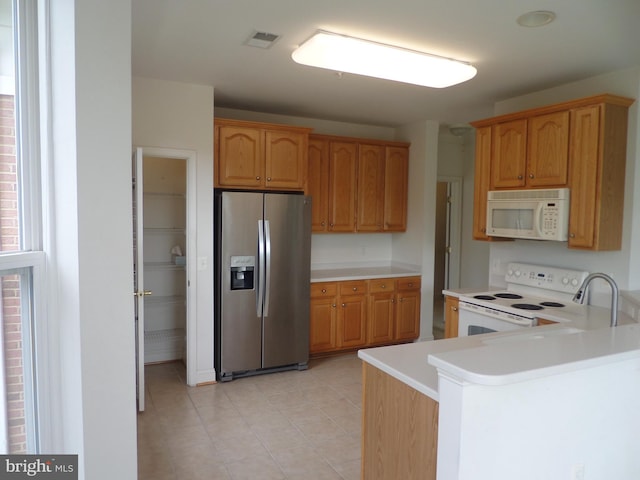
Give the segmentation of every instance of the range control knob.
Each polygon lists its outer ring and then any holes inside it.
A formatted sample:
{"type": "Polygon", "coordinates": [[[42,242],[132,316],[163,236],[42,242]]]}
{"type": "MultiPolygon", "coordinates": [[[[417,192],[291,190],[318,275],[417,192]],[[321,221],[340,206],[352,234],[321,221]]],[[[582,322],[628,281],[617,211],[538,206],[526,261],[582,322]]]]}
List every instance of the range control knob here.
{"type": "Polygon", "coordinates": [[[577,279],[575,278],[574,277],[571,281],[571,285],[574,286],[574,287],[579,285],[579,283],[577,279]]]}
{"type": "Polygon", "coordinates": [[[564,285],[568,285],[569,283],[569,279],[567,277],[563,277],[562,280],[562,284],[564,285]]]}
{"type": "Polygon", "coordinates": [[[518,277],[522,276],[521,275],[521,271],[520,270],[516,270],[515,272],[515,276],[518,277]]]}

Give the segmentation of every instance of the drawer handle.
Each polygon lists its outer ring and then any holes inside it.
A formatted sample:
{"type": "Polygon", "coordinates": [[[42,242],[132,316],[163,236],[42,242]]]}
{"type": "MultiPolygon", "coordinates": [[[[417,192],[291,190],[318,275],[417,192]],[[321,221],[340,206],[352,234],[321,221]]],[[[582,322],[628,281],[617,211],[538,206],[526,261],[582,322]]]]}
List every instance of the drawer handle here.
{"type": "Polygon", "coordinates": [[[381,286],[382,289],[385,289],[386,287],[385,283],[384,285],[383,283],[381,286]]]}
{"type": "Polygon", "coordinates": [[[352,289],[354,292],[357,291],[357,287],[353,287],[352,289]]]}
{"type": "Polygon", "coordinates": [[[408,283],[408,287],[412,287],[415,285],[412,283],[408,283]]]}
{"type": "Polygon", "coordinates": [[[322,293],[326,293],[327,291],[324,287],[321,291],[322,293]]]}

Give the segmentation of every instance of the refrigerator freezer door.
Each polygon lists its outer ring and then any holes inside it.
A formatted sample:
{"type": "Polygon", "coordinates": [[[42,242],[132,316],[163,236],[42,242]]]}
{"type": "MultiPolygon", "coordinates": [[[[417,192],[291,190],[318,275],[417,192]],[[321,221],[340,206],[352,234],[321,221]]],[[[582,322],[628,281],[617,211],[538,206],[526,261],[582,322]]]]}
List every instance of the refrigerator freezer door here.
{"type": "Polygon", "coordinates": [[[267,258],[270,268],[266,271],[265,288],[268,292],[268,311],[264,317],[262,359],[263,369],[284,365],[307,364],[309,355],[309,304],[310,294],[311,198],[300,195],[274,194],[265,194],[265,224],[268,224],[267,235],[268,254],[267,258]]]}
{"type": "MultiPolygon", "coordinates": [[[[259,304],[255,283],[253,289],[232,289],[232,269],[231,258],[239,256],[258,256],[258,238],[259,224],[263,217],[263,193],[225,192],[222,194],[221,229],[219,241],[221,242],[220,275],[220,343],[220,374],[257,369],[261,368],[262,332],[262,320],[258,312],[259,304]]],[[[261,273],[259,259],[256,258],[257,279],[261,273]]]]}

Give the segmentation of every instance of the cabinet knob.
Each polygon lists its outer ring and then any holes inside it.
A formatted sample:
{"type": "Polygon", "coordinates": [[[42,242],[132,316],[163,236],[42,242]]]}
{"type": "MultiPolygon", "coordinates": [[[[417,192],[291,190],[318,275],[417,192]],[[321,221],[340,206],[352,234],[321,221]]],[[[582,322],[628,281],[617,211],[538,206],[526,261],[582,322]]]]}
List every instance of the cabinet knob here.
{"type": "Polygon", "coordinates": [[[529,176],[530,179],[533,179],[534,178],[534,174],[532,173],[530,173],[529,176]]]}
{"type": "Polygon", "coordinates": [[[524,179],[523,178],[523,175],[518,175],[517,179],[518,178],[520,180],[524,179]]]}
{"type": "Polygon", "coordinates": [[[458,307],[452,307],[452,309],[455,313],[456,312],[458,311],[458,307]]]}
{"type": "Polygon", "coordinates": [[[353,287],[352,289],[355,293],[357,291],[357,287],[353,287]]]}
{"type": "Polygon", "coordinates": [[[570,233],[570,238],[575,238],[575,233],[570,233]]]}
{"type": "Polygon", "coordinates": [[[342,307],[346,307],[346,304],[344,303],[342,303],[342,307]]]}
{"type": "Polygon", "coordinates": [[[336,308],[336,304],[332,304],[331,306],[332,308],[336,308]]]}
{"type": "Polygon", "coordinates": [[[325,220],[324,222],[323,220],[321,223],[321,227],[322,225],[324,227],[326,224],[325,220]]]}
{"type": "Polygon", "coordinates": [[[321,291],[323,294],[327,292],[327,290],[323,288],[321,291]]]}
{"type": "Polygon", "coordinates": [[[408,287],[410,287],[410,288],[414,286],[414,285],[411,281],[409,284],[408,282],[408,287]]]}
{"type": "Polygon", "coordinates": [[[256,180],[260,180],[260,176],[256,176],[256,180]]]}
{"type": "Polygon", "coordinates": [[[271,181],[271,177],[267,177],[267,181],[271,181]]]}
{"type": "Polygon", "coordinates": [[[382,289],[385,289],[386,287],[385,283],[384,285],[383,283],[381,286],[382,289]]]}

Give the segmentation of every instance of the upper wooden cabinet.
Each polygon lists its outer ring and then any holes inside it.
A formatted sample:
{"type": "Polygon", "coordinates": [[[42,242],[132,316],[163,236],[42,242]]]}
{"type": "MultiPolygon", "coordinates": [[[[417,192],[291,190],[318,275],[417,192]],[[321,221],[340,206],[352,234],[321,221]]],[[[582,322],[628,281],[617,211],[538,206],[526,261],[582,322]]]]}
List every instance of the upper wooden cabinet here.
{"type": "Polygon", "coordinates": [[[313,197],[312,232],[392,232],[406,231],[408,177],[408,158],[409,146],[405,143],[319,135],[311,135],[309,139],[307,193],[313,197]]]}
{"type": "Polygon", "coordinates": [[[486,206],[487,190],[570,187],[569,247],[592,250],[618,250],[621,246],[628,107],[633,103],[633,99],[604,94],[473,122],[476,132],[476,158],[473,239],[490,240],[486,233],[486,206]]]}
{"type": "Polygon", "coordinates": [[[311,129],[263,123],[232,120],[216,118],[214,122],[215,155],[214,164],[214,185],[218,187],[254,189],[303,190],[306,181],[308,136],[311,129]]]}

